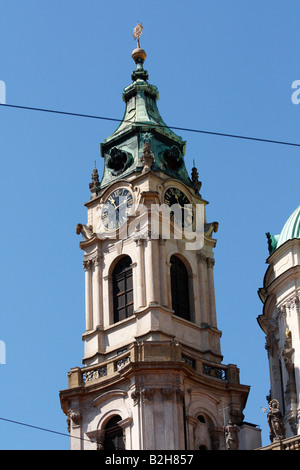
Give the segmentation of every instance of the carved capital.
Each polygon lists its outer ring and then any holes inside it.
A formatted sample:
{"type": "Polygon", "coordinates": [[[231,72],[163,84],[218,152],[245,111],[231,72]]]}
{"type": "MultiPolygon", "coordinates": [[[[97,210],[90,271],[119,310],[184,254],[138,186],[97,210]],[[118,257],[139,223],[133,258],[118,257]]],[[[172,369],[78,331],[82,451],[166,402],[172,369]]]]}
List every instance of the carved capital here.
{"type": "Polygon", "coordinates": [[[82,418],[80,410],[76,409],[77,410],[71,409],[69,409],[68,413],[68,417],[74,425],[79,425],[81,421],[81,417],[82,418]]]}
{"type": "Polygon", "coordinates": [[[96,267],[101,266],[102,261],[103,259],[103,255],[101,254],[97,254],[91,259],[91,263],[96,267]]]}
{"type": "Polygon", "coordinates": [[[139,246],[143,245],[145,239],[145,235],[143,234],[141,234],[135,238],[134,241],[135,241],[137,246],[139,246]]]}
{"type": "Polygon", "coordinates": [[[197,262],[200,263],[205,263],[207,259],[207,255],[206,257],[203,253],[199,252],[201,253],[197,253],[197,262]]]}
{"type": "Polygon", "coordinates": [[[104,444],[105,438],[105,431],[103,430],[98,430],[97,437],[97,450],[105,450],[104,444]]]}
{"type": "Polygon", "coordinates": [[[213,268],[214,264],[215,264],[215,260],[212,258],[207,258],[207,263],[209,268],[213,268]]]}
{"type": "Polygon", "coordinates": [[[298,309],[299,307],[299,299],[297,295],[296,295],[290,300],[289,305],[289,307],[292,309],[298,309]]]}
{"type": "Polygon", "coordinates": [[[131,397],[133,400],[133,405],[136,406],[140,401],[140,393],[139,389],[135,389],[135,390],[131,392],[131,397]]]}
{"type": "Polygon", "coordinates": [[[91,260],[83,260],[83,267],[85,271],[89,271],[91,268],[91,260]]]}
{"type": "Polygon", "coordinates": [[[287,310],[287,305],[283,304],[285,305],[283,305],[279,308],[277,309],[278,313],[278,317],[286,318],[287,310]]]}
{"type": "Polygon", "coordinates": [[[170,387],[166,387],[161,389],[162,396],[164,400],[171,400],[174,392],[174,389],[170,387]]]}
{"type": "Polygon", "coordinates": [[[177,388],[176,390],[176,394],[177,402],[181,404],[183,404],[184,395],[184,391],[180,388],[177,388]]]}
{"type": "Polygon", "coordinates": [[[153,398],[154,393],[154,389],[152,388],[143,388],[141,391],[141,395],[144,402],[147,401],[151,401],[153,398]]]}

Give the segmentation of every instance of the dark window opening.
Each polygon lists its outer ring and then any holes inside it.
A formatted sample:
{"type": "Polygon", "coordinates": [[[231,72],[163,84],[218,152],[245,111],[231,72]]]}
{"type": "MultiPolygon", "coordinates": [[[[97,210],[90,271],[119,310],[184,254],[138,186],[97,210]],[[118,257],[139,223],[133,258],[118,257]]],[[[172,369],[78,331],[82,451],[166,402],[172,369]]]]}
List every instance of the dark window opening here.
{"type": "Polygon", "coordinates": [[[114,319],[114,323],[118,322],[133,315],[133,289],[132,266],[131,268],[132,261],[130,257],[126,256],[121,259],[114,268],[112,276],[113,284],[113,301],[114,319]]]}
{"type": "Polygon", "coordinates": [[[125,445],[123,435],[123,431],[121,427],[117,423],[122,419],[118,414],[110,419],[106,425],[105,429],[104,450],[125,450],[125,445]]]}
{"type": "Polygon", "coordinates": [[[205,417],[202,415],[200,415],[196,418],[202,423],[206,423],[205,417]]]}
{"type": "Polygon", "coordinates": [[[170,260],[171,264],[170,272],[171,276],[171,283],[172,305],[175,315],[185,319],[190,320],[189,292],[189,284],[188,273],[186,268],[183,262],[176,256],[172,255],[170,260]]]}

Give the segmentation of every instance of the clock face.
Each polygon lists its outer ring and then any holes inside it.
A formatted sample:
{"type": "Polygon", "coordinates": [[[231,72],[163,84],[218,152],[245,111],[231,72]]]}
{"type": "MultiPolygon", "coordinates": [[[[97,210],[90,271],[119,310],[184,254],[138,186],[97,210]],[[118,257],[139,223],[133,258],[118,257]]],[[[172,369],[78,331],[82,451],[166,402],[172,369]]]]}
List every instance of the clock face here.
{"type": "Polygon", "coordinates": [[[182,227],[190,227],[193,222],[193,211],[191,203],[186,195],[181,190],[177,188],[171,187],[166,190],[164,197],[164,202],[171,210],[171,219],[178,225],[182,227]]]}
{"type": "Polygon", "coordinates": [[[108,229],[115,229],[121,227],[126,221],[128,217],[128,213],[133,204],[133,198],[131,193],[128,189],[124,188],[118,188],[111,193],[106,199],[103,205],[102,214],[102,221],[104,226],[108,229]]]}

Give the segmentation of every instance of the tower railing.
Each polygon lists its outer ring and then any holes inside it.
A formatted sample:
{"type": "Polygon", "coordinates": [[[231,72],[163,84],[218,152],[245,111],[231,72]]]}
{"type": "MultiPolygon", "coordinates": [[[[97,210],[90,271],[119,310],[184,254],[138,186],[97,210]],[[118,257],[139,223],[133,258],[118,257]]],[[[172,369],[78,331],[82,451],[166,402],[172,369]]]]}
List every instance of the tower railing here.
{"type": "Polygon", "coordinates": [[[113,375],[122,373],[127,366],[143,362],[162,362],[166,363],[170,362],[188,366],[196,373],[217,381],[223,381],[239,384],[239,369],[233,364],[226,365],[214,363],[187,355],[182,351],[182,347],[175,341],[163,342],[137,342],[122,350],[111,358],[96,365],[87,366],[82,368],[77,367],[72,369],[69,373],[69,388],[80,386],[88,386],[95,381],[102,381],[113,375]]]}

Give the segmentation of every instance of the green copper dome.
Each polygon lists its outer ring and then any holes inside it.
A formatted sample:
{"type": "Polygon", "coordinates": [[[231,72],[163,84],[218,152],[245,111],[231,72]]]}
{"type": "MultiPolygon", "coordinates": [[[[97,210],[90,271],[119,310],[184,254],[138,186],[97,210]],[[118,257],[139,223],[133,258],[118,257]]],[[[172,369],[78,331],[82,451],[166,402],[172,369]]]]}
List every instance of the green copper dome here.
{"type": "Polygon", "coordinates": [[[185,164],[184,158],[186,149],[186,142],[166,125],[160,114],[157,104],[159,97],[158,88],[148,82],[148,73],[143,66],[147,53],[139,47],[131,53],[136,66],[131,76],[133,82],[123,90],[123,99],[125,103],[125,110],[123,118],[116,130],[101,143],[101,155],[104,159],[104,170],[101,182],[97,187],[102,189],[116,180],[125,178],[134,173],[142,172],[144,168],[144,153],[146,147],[153,160],[150,169],[154,172],[162,172],[172,178],[178,179],[198,192],[198,182],[189,177],[185,164]]]}
{"type": "Polygon", "coordinates": [[[296,238],[300,239],[300,205],[291,215],[288,219],[279,235],[272,235],[269,233],[267,233],[269,253],[273,253],[273,252],[287,241],[296,238]]]}

